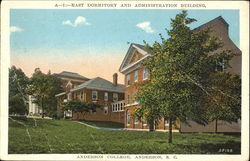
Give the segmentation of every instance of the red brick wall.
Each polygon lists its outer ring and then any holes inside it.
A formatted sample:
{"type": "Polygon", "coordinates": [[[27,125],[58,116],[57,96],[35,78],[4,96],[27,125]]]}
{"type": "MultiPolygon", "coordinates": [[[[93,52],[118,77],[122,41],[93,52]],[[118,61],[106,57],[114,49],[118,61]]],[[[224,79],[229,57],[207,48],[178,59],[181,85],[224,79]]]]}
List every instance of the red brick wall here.
{"type": "Polygon", "coordinates": [[[91,102],[93,101],[92,98],[92,91],[97,91],[98,94],[96,103],[101,105],[105,105],[109,104],[113,102],[113,93],[117,93],[118,95],[118,101],[123,100],[124,100],[124,93],[113,92],[105,91],[95,90],[87,89],[83,89],[78,91],[73,92],[74,96],[75,95],[74,99],[76,99],[87,102],[91,102]],[[104,93],[107,92],[108,92],[108,101],[104,101],[104,93]],[[81,92],[83,92],[83,97],[81,100],[81,92]]]}
{"type": "Polygon", "coordinates": [[[123,110],[122,112],[112,112],[110,106],[108,109],[108,113],[105,114],[104,111],[104,109],[100,109],[102,108],[96,110],[96,112],[82,113],[74,113],[73,115],[73,119],[76,120],[80,120],[97,121],[108,121],[120,123],[124,123],[124,114],[123,110]]]}
{"type": "Polygon", "coordinates": [[[111,109],[111,104],[113,101],[113,93],[117,93],[118,95],[118,101],[123,100],[124,100],[124,93],[110,92],[108,92],[108,101],[105,101],[104,98],[104,94],[106,91],[95,90],[87,89],[84,89],[74,92],[74,98],[72,99],[76,99],[87,102],[92,102],[92,91],[96,91],[98,92],[97,101],[94,101],[98,104],[101,105],[101,108],[99,108],[95,111],[97,112],[91,112],[83,114],[84,113],[74,113],[73,115],[73,119],[77,120],[81,120],[100,121],[109,121],[121,123],[124,123],[124,112],[112,112],[111,109]],[[108,113],[105,114],[103,107],[108,107],[108,113]],[[81,92],[83,92],[83,96],[81,100],[81,92]]]}
{"type": "MultiPolygon", "coordinates": [[[[149,127],[148,123],[145,127],[145,124],[144,126],[142,120],[140,120],[139,119],[138,124],[135,124],[135,118],[134,114],[137,109],[141,107],[139,106],[131,106],[129,107],[125,107],[125,108],[124,112],[125,111],[124,115],[125,119],[123,120],[125,120],[124,125],[125,123],[125,128],[129,128],[142,129],[148,129],[149,127]],[[127,121],[127,113],[130,112],[130,123],[128,126],[127,121]]],[[[164,119],[160,119],[162,120],[159,120],[155,127],[156,129],[167,130],[168,128],[168,126],[165,126],[165,124],[164,119]]],[[[177,121],[173,124],[173,128],[174,130],[179,129],[180,125],[179,121],[177,121]]]]}
{"type": "Polygon", "coordinates": [[[126,87],[125,88],[125,100],[126,104],[129,104],[134,102],[136,94],[138,89],[138,85],[144,83],[145,83],[150,80],[149,79],[145,80],[143,80],[143,75],[144,67],[139,67],[139,68],[127,74],[125,78],[125,83],[124,83],[126,87]],[[138,71],[138,82],[135,82],[134,75],[135,71],[138,71]],[[126,79],[127,75],[130,75],[130,85],[127,85],[126,83],[126,79]],[[128,95],[130,100],[128,103],[128,95]]]}
{"type": "MultiPolygon", "coordinates": [[[[234,57],[230,62],[230,66],[231,64],[232,68],[227,69],[227,71],[239,74],[241,75],[241,68],[242,60],[241,52],[234,43],[233,43],[228,34],[228,29],[223,22],[217,19],[208,24],[204,26],[199,29],[200,30],[204,29],[208,27],[211,27],[212,30],[210,34],[213,36],[214,36],[221,40],[223,44],[223,46],[224,47],[220,48],[214,52],[212,53],[218,53],[224,50],[231,50],[239,55],[234,57]]],[[[230,29],[230,26],[229,27],[230,29]]]]}

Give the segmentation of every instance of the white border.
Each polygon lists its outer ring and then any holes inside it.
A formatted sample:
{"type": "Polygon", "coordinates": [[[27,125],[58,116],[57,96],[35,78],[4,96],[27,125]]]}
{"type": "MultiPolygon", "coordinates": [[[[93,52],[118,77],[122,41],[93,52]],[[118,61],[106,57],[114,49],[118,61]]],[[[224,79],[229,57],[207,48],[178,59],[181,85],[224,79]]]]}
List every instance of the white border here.
{"type": "MultiPolygon", "coordinates": [[[[143,8],[137,8],[133,7],[125,8],[118,7],[123,3],[128,3],[132,4],[139,3],[157,3],[180,4],[205,4],[207,8],[200,8],[196,7],[190,8],[183,8],[179,7],[175,8],[158,8],[150,7],[146,9],[240,9],[240,49],[242,52],[242,119],[242,139],[241,143],[242,155],[170,155],[156,155],[164,157],[169,156],[170,159],[165,160],[176,160],[199,161],[201,160],[206,161],[217,160],[224,161],[226,160],[231,161],[235,160],[240,161],[247,161],[249,158],[249,91],[249,28],[249,2],[245,1],[185,1],[136,1],[60,1],[20,1],[4,1],[1,5],[1,96],[1,106],[0,115],[1,133],[0,137],[1,148],[0,159],[3,160],[82,160],[77,158],[79,154],[52,154],[48,155],[44,154],[28,155],[24,155],[20,154],[16,155],[8,155],[8,107],[8,83],[8,68],[10,64],[9,51],[9,10],[12,9],[73,9],[145,9],[143,8]],[[65,8],[56,8],[53,6],[57,3],[116,3],[117,7],[111,8],[90,8],[86,7],[76,8],[69,7],[65,8]],[[179,159],[175,159],[176,156],[179,159]]],[[[118,160],[116,159],[110,159],[110,156],[117,156],[115,155],[102,155],[105,157],[100,160],[118,160]]],[[[140,160],[135,158],[136,155],[129,155],[132,159],[129,160],[140,160]]],[[[96,156],[94,154],[87,156],[96,156]]],[[[117,159],[121,161],[126,159],[117,159]]],[[[93,160],[92,158],[87,160],[93,160]]],[[[142,160],[148,160],[147,158],[142,160]]]]}

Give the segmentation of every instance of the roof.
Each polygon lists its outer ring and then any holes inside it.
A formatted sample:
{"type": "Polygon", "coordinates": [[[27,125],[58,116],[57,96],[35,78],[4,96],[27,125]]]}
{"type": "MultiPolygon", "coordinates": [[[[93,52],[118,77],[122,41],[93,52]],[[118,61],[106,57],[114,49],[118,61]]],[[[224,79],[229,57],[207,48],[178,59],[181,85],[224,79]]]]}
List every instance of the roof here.
{"type": "Polygon", "coordinates": [[[135,50],[136,50],[144,56],[139,60],[133,63],[132,67],[135,64],[137,64],[143,59],[150,55],[152,55],[152,53],[147,52],[147,51],[144,46],[139,44],[133,43],[132,42],[121,64],[119,68],[119,71],[122,72],[124,68],[128,67],[126,66],[132,66],[130,65],[128,63],[128,62],[133,56],[135,50]]]}
{"type": "Polygon", "coordinates": [[[140,44],[132,43],[131,44],[141,49],[146,51],[145,48],[146,47],[140,44]]]}
{"type": "Polygon", "coordinates": [[[72,89],[71,88],[71,92],[79,90],[85,88],[89,89],[93,89],[105,91],[111,91],[115,92],[124,93],[124,85],[121,85],[119,84],[116,86],[112,83],[109,81],[99,77],[97,77],[92,79],[88,81],[87,81],[72,89]]]}
{"type": "Polygon", "coordinates": [[[89,79],[85,77],[81,75],[80,75],[77,73],[76,73],[65,71],[62,72],[55,75],[58,75],[63,76],[76,78],[81,79],[89,79]]]}
{"type": "Polygon", "coordinates": [[[209,21],[208,22],[201,25],[196,28],[193,29],[193,31],[198,30],[201,28],[205,27],[206,26],[214,21],[219,20],[224,24],[225,24],[226,27],[230,26],[229,25],[224,19],[222,16],[219,16],[209,21]]]}
{"type": "MultiPolygon", "coordinates": [[[[140,62],[148,56],[154,55],[151,53],[147,52],[147,51],[144,46],[139,44],[133,43],[132,42],[121,64],[119,70],[122,74],[123,72],[131,67],[132,67],[140,62]],[[136,62],[132,64],[127,64],[129,60],[133,53],[133,49],[136,49],[145,56],[141,58],[141,59],[136,62]]],[[[222,22],[227,27],[230,25],[226,22],[222,16],[219,16],[215,18],[204,24],[203,24],[196,28],[191,31],[193,31],[198,30],[208,25],[209,24],[213,23],[213,22],[218,20],[222,22]]]]}

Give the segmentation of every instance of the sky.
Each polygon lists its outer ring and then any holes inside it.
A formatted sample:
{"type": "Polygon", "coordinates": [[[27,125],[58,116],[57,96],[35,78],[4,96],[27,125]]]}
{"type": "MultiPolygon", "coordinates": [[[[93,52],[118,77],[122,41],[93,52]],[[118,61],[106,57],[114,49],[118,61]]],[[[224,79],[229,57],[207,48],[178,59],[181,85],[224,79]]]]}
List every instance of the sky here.
{"type": "MultiPolygon", "coordinates": [[[[89,9],[83,10],[77,10],[27,9],[12,9],[10,12],[10,51],[11,65],[15,65],[23,70],[27,76],[31,76],[35,68],[39,67],[45,74],[49,69],[53,73],[59,73],[63,71],[68,71],[78,73],[89,78],[100,77],[112,81],[112,77],[113,73],[118,73],[118,82],[124,84],[124,78],[123,74],[119,73],[119,67],[129,47],[130,43],[136,43],[143,44],[143,40],[150,44],[156,41],[160,41],[159,32],[166,38],[167,36],[165,29],[170,29],[170,21],[182,10],[102,10],[93,10],[89,9]]],[[[239,10],[188,10],[188,17],[198,20],[190,25],[191,30],[219,16],[223,17],[229,25],[229,35],[233,42],[239,47],[239,10]]]]}

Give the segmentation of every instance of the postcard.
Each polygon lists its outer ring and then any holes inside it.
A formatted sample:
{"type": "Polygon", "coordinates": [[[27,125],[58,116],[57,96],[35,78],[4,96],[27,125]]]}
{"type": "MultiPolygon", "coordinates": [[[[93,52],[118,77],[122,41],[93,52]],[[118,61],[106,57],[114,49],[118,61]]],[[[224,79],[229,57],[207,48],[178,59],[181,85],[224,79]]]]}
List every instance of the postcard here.
{"type": "Polygon", "coordinates": [[[1,160],[111,160],[115,161],[130,160],[196,160],[245,161],[249,159],[249,12],[247,1],[117,1],[94,1],[80,0],[78,1],[2,1],[1,6],[1,137],[1,160]]]}

